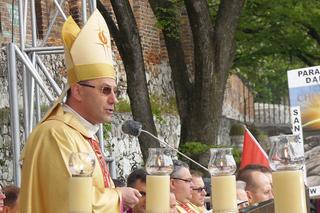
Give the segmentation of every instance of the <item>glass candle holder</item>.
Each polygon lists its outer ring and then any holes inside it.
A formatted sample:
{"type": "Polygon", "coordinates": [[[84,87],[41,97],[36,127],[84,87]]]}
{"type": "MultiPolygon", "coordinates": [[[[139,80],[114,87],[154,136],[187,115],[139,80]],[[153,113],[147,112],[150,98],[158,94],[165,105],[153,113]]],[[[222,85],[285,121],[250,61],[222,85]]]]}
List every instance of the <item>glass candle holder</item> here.
{"type": "Polygon", "coordinates": [[[149,153],[148,158],[146,162],[146,170],[148,174],[153,175],[170,175],[173,170],[173,162],[170,153],[171,153],[170,150],[169,150],[165,148],[149,148],[149,153]]]}
{"type": "Polygon", "coordinates": [[[210,149],[211,156],[210,154],[210,160],[208,166],[208,168],[212,176],[216,176],[233,175],[236,170],[236,163],[233,157],[232,152],[232,148],[214,148],[210,149]]]}
{"type": "Polygon", "coordinates": [[[295,135],[281,135],[275,138],[270,151],[269,156],[271,167],[273,171],[272,175],[274,200],[275,212],[278,213],[288,212],[293,213],[306,213],[306,202],[304,182],[302,170],[304,162],[304,158],[303,151],[301,147],[303,148],[298,139],[299,136],[295,135]]]}
{"type": "Polygon", "coordinates": [[[232,154],[232,148],[214,148],[209,150],[211,154],[209,163],[208,168],[211,174],[211,192],[212,206],[213,212],[218,213],[225,213],[238,212],[237,208],[236,189],[236,180],[234,175],[233,175],[236,170],[236,164],[232,154]]]}
{"type": "Polygon", "coordinates": [[[169,175],[173,170],[173,162],[170,155],[170,150],[163,148],[149,148],[149,153],[148,158],[146,164],[146,170],[148,174],[146,180],[146,213],[170,213],[170,179],[169,175]]]}
{"type": "Polygon", "coordinates": [[[83,212],[84,213],[92,213],[92,197],[93,191],[92,193],[93,188],[92,183],[92,176],[95,166],[95,158],[93,153],[79,152],[75,152],[70,154],[69,161],[69,169],[72,176],[70,177],[69,182],[69,213],[83,212]]]}
{"type": "Polygon", "coordinates": [[[273,143],[272,144],[269,155],[270,163],[272,170],[276,171],[283,170],[301,170],[304,164],[304,158],[303,147],[299,142],[299,136],[297,135],[281,135],[279,136],[273,138],[275,138],[273,143]]]}

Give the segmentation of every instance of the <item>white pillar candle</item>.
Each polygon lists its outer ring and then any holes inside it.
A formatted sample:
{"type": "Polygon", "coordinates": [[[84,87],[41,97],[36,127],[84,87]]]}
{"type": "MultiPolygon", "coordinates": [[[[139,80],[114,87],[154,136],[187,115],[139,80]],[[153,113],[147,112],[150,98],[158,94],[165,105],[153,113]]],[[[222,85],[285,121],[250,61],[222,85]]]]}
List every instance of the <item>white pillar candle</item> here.
{"type": "Polygon", "coordinates": [[[80,213],[78,212],[85,213],[92,213],[92,177],[71,177],[69,181],[69,213],[80,213]]]}
{"type": "Polygon", "coordinates": [[[238,212],[237,208],[236,195],[236,182],[234,174],[229,176],[211,176],[211,194],[213,212],[238,212]]]}
{"type": "Polygon", "coordinates": [[[170,211],[170,180],[169,176],[165,176],[147,175],[146,182],[146,212],[149,213],[169,213],[170,211]]]}
{"type": "Polygon", "coordinates": [[[286,213],[284,212],[293,213],[307,213],[306,207],[306,203],[305,190],[302,171],[300,170],[296,170],[294,171],[276,171],[272,173],[273,188],[274,198],[275,213],[286,213]]]}

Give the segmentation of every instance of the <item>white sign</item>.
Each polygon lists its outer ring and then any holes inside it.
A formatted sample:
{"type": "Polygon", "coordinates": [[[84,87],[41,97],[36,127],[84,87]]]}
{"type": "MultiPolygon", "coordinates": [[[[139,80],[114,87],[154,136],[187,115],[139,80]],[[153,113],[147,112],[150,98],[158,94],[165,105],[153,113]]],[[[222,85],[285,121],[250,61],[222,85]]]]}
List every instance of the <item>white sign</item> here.
{"type": "Polygon", "coordinates": [[[290,107],[291,111],[291,114],[292,130],[293,135],[299,135],[299,143],[301,143],[302,149],[303,150],[304,150],[303,143],[303,132],[301,119],[301,115],[300,106],[290,107]]]}
{"type": "Polygon", "coordinates": [[[310,187],[309,190],[309,194],[310,198],[312,198],[319,197],[320,195],[320,186],[313,186],[315,187],[310,187]]]}
{"type": "Polygon", "coordinates": [[[293,88],[298,87],[315,85],[320,84],[320,66],[313,66],[315,67],[310,67],[297,69],[288,71],[287,76],[288,76],[289,88],[293,88]]]}

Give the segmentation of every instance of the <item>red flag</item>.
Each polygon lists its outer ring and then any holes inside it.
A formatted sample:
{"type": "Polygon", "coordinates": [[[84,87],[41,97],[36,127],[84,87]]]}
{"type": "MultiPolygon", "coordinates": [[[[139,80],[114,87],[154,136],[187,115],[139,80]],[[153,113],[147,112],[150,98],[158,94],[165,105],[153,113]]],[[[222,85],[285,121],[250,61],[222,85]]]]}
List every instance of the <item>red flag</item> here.
{"type": "Polygon", "coordinates": [[[243,147],[241,163],[240,165],[240,169],[244,167],[249,164],[256,164],[263,165],[269,168],[270,168],[269,160],[267,155],[260,145],[248,129],[245,129],[243,147]]]}

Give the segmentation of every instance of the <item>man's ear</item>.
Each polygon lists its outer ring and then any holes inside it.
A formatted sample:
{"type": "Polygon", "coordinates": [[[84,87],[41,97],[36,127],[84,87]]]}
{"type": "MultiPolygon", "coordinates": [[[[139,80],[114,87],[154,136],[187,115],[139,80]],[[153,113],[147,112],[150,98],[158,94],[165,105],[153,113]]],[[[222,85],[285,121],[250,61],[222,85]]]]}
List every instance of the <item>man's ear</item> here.
{"type": "Polygon", "coordinates": [[[170,190],[173,191],[174,191],[175,187],[174,181],[171,179],[170,180],[170,190]]]}
{"type": "Polygon", "coordinates": [[[254,201],[253,198],[252,192],[251,192],[247,190],[246,191],[246,195],[247,193],[248,200],[250,204],[253,204],[254,201]]]}
{"type": "Polygon", "coordinates": [[[70,88],[72,97],[76,99],[77,101],[81,101],[82,97],[81,85],[80,85],[76,83],[70,86],[72,87],[70,88]]]}

